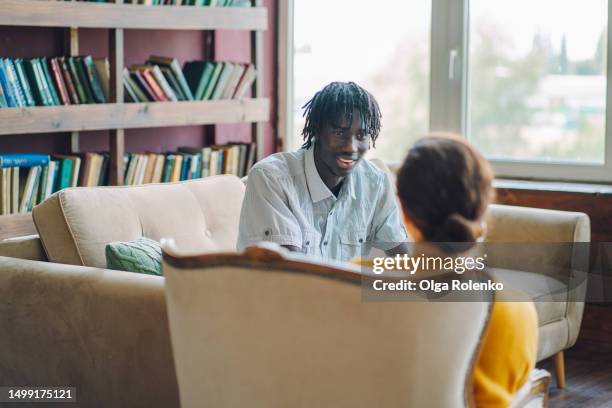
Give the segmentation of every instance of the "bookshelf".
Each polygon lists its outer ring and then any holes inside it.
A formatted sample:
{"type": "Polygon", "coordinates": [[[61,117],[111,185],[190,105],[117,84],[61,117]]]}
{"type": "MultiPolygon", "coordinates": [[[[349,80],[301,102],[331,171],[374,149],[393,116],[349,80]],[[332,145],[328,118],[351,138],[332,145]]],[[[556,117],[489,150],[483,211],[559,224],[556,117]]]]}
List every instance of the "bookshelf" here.
{"type": "Polygon", "coordinates": [[[124,177],[125,129],[173,126],[208,125],[227,123],[252,123],[253,141],[257,143],[257,159],[262,158],[263,136],[262,123],[269,121],[269,100],[263,97],[263,40],[262,31],[267,29],[268,13],[259,0],[251,0],[253,7],[158,6],[123,4],[123,0],[116,0],[112,3],[64,2],[49,0],[0,0],[0,25],[44,27],[63,27],[67,29],[67,55],[79,55],[78,28],[108,28],[109,42],[110,79],[109,89],[110,103],[94,104],[0,109],[0,135],[69,132],[72,153],[79,153],[79,131],[92,130],[110,130],[110,184],[121,185],[124,177]],[[252,98],[236,100],[132,103],[124,103],[124,89],[121,75],[124,65],[124,29],[179,30],[204,30],[207,34],[207,43],[211,45],[206,58],[214,59],[214,30],[245,30],[251,32],[251,59],[259,74],[252,88],[252,98]]]}

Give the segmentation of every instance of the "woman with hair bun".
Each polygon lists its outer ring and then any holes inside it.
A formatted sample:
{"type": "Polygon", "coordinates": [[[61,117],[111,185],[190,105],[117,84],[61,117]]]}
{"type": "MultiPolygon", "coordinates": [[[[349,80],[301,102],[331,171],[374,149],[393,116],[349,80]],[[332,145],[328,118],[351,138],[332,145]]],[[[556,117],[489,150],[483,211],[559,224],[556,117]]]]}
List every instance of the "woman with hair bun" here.
{"type": "MultiPolygon", "coordinates": [[[[473,247],[476,242],[482,239],[486,231],[483,216],[494,195],[492,184],[493,173],[489,164],[480,153],[460,137],[446,134],[433,134],[418,141],[409,151],[398,174],[397,188],[407,230],[419,248],[419,253],[425,251],[425,255],[439,255],[454,256],[473,247]]],[[[490,321],[485,332],[473,376],[474,399],[478,407],[509,407],[516,393],[526,382],[535,365],[537,353],[537,315],[532,302],[505,302],[496,296],[490,321]]]]}

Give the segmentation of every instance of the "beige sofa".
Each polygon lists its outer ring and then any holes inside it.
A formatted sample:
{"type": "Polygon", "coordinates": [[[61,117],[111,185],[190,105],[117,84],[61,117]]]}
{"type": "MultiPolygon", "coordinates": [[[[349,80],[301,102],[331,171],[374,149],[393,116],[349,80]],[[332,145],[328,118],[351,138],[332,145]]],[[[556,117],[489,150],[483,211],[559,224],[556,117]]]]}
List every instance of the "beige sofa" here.
{"type": "MultiPolygon", "coordinates": [[[[143,236],[158,240],[163,237],[173,237],[184,252],[233,251],[237,237],[239,213],[245,187],[239,179],[231,176],[217,176],[201,180],[170,184],[127,187],[100,187],[63,190],[35,208],[33,215],[40,238],[36,237],[0,243],[0,335],[0,378],[3,385],[76,385],[79,406],[96,407],[178,407],[178,393],[168,331],[163,278],[104,269],[104,247],[109,241],[130,240],[143,236]]],[[[583,214],[498,206],[492,206],[489,212],[490,238],[496,240],[589,240],[588,216],[583,214]]],[[[545,303],[538,311],[547,317],[540,324],[540,357],[545,358],[575,344],[582,315],[582,305],[563,302],[564,307],[549,309],[545,303]]],[[[501,259],[498,266],[503,268],[505,260],[501,259]]]]}

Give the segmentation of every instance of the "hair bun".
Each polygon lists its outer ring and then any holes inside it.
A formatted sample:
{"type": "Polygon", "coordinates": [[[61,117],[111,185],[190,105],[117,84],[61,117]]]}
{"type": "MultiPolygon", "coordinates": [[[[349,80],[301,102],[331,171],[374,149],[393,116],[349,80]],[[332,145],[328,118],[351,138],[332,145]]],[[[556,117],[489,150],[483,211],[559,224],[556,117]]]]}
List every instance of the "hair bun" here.
{"type": "Polygon", "coordinates": [[[447,217],[441,230],[445,242],[475,242],[477,238],[481,235],[481,227],[479,223],[474,221],[469,220],[457,213],[454,213],[447,217]]]}

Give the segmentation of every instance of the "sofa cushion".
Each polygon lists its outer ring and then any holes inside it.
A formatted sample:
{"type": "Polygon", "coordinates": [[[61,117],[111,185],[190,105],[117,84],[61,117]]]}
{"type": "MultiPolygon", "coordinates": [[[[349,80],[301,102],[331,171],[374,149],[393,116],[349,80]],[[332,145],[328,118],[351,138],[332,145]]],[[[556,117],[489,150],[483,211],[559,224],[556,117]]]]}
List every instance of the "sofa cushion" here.
{"type": "Polygon", "coordinates": [[[236,176],[225,175],[175,183],[153,184],[134,186],[104,187],[82,187],[65,189],[51,196],[33,210],[33,218],[49,261],[54,262],[106,268],[105,248],[108,243],[116,241],[131,241],[143,236],[158,241],[163,237],[171,238],[188,251],[199,252],[235,250],[240,210],[245,188],[243,183],[236,176]]]}
{"type": "Polygon", "coordinates": [[[144,237],[142,237],[135,240],[126,242],[114,242],[107,244],[105,253],[106,253],[107,268],[110,269],[158,275],[162,275],[161,268],[161,249],[160,245],[157,241],[144,237]]]}

